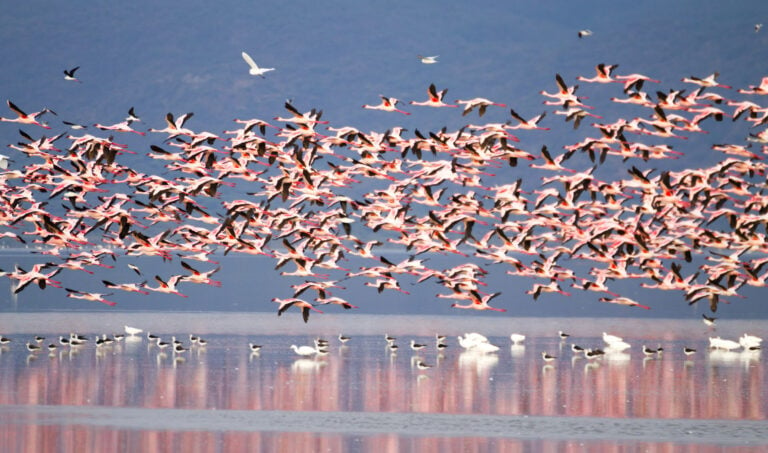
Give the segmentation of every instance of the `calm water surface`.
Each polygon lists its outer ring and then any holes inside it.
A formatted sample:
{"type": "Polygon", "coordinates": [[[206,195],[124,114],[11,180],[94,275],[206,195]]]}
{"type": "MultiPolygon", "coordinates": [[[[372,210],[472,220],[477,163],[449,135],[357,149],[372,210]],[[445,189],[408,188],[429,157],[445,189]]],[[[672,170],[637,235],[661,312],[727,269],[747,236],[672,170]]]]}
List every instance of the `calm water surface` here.
{"type": "Polygon", "coordinates": [[[768,446],[765,361],[759,351],[727,352],[707,350],[709,336],[737,339],[744,332],[765,337],[768,330],[760,321],[719,321],[716,331],[698,321],[672,320],[362,316],[349,315],[317,317],[305,325],[297,316],[276,318],[273,314],[219,313],[52,313],[0,315],[0,333],[13,340],[0,353],[0,451],[66,451],[83,450],[124,451],[466,451],[663,450],[720,451],[724,448],[760,451],[768,446]],[[179,356],[151,345],[144,336],[97,349],[92,339],[96,334],[121,332],[125,324],[140,327],[169,341],[174,334],[191,350],[179,356]],[[602,331],[622,335],[632,348],[593,361],[572,353],[570,344],[603,348],[602,331]],[[29,354],[24,344],[36,335],[46,335],[45,345],[73,331],[92,338],[88,345],[29,354]],[[491,355],[464,352],[455,336],[471,330],[485,334],[501,349],[491,355]],[[296,356],[289,345],[310,345],[318,336],[330,340],[330,353],[310,359],[296,356]],[[440,354],[435,347],[435,333],[446,334],[449,347],[440,354]],[[206,348],[189,345],[190,332],[208,339],[206,348]],[[389,352],[383,334],[397,336],[398,354],[389,352]],[[661,357],[645,357],[642,345],[665,349],[661,357]],[[514,332],[528,335],[522,346],[512,346],[508,335],[514,332]],[[418,353],[408,348],[411,339],[428,346],[418,353]],[[248,342],[264,345],[260,354],[250,354],[248,342]],[[684,345],[699,350],[689,358],[681,352],[684,345]],[[344,346],[336,338],[340,332],[353,338],[344,346]],[[565,342],[557,338],[558,329],[572,334],[565,342]],[[422,371],[415,365],[419,360],[433,367],[422,371]],[[545,364],[542,351],[558,357],[545,364]]]}

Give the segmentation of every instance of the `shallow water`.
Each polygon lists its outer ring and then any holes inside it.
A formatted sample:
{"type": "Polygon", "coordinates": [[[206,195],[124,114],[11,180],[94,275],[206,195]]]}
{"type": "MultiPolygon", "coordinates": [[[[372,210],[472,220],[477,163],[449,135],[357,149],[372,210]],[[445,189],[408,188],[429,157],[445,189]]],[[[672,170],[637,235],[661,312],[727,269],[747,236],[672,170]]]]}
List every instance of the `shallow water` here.
{"type": "Polygon", "coordinates": [[[277,318],[272,314],[198,313],[51,313],[0,315],[2,334],[14,340],[0,354],[0,450],[71,451],[83,447],[108,451],[225,451],[241,449],[287,451],[402,451],[493,451],[585,449],[594,450],[659,450],[687,448],[706,452],[734,446],[757,451],[768,445],[765,361],[759,351],[737,352],[708,351],[708,336],[735,338],[746,332],[764,337],[768,332],[763,323],[746,321],[718,322],[717,331],[689,320],[566,319],[546,318],[497,319],[464,317],[323,316],[304,324],[297,317],[277,318]],[[124,324],[136,325],[170,340],[171,334],[183,339],[191,350],[181,355],[160,351],[143,337],[97,349],[92,342],[79,348],[29,354],[23,344],[38,333],[50,340],[74,332],[89,335],[120,332],[124,324]],[[597,361],[573,355],[569,344],[602,348],[602,331],[621,335],[633,346],[625,353],[608,355],[597,361]],[[464,353],[455,336],[468,331],[482,332],[501,349],[495,354],[464,353]],[[299,358],[288,347],[309,344],[318,336],[331,341],[330,353],[319,358],[299,358]],[[441,354],[435,349],[434,333],[448,334],[448,348],[441,354]],[[394,356],[386,347],[384,332],[398,337],[399,352],[394,356]],[[189,345],[188,333],[200,334],[209,341],[205,348],[189,345]],[[661,357],[646,358],[641,345],[665,348],[661,357]],[[511,347],[509,333],[527,334],[524,346],[511,347]],[[408,347],[411,338],[428,346],[417,354],[408,347]],[[249,341],[264,345],[261,354],[250,354],[249,341]],[[335,338],[340,332],[353,337],[344,347],[335,338]],[[434,367],[423,371],[414,366],[418,359],[434,367]],[[699,350],[688,358],[682,352],[683,345],[699,350]],[[559,356],[545,365],[540,352],[559,356]],[[557,330],[569,331],[568,341],[559,341],[557,330]]]}

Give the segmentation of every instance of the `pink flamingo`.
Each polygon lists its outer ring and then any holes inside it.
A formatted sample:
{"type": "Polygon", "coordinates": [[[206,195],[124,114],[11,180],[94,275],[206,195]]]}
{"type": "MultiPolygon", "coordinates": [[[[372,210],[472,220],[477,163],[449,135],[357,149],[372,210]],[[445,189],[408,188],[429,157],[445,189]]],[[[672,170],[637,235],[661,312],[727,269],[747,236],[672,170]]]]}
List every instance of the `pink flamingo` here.
{"type": "Polygon", "coordinates": [[[28,114],[26,113],[9,100],[7,100],[7,106],[18,116],[15,118],[8,118],[0,117],[0,122],[14,122],[22,124],[32,124],[37,125],[46,129],[51,129],[50,127],[37,121],[37,117],[49,112],[56,114],[51,110],[46,108],[38,112],[28,114]]]}
{"type": "Polygon", "coordinates": [[[378,110],[392,112],[396,112],[401,113],[405,115],[409,115],[411,114],[395,107],[400,101],[396,98],[380,95],[382,100],[380,104],[376,105],[366,105],[361,106],[366,109],[378,110]]]}
{"type": "Polygon", "coordinates": [[[434,84],[431,84],[428,89],[428,100],[424,101],[410,101],[411,105],[423,106],[438,107],[458,107],[458,105],[448,104],[444,103],[443,100],[444,96],[446,95],[448,90],[444,89],[438,92],[434,84]]]}

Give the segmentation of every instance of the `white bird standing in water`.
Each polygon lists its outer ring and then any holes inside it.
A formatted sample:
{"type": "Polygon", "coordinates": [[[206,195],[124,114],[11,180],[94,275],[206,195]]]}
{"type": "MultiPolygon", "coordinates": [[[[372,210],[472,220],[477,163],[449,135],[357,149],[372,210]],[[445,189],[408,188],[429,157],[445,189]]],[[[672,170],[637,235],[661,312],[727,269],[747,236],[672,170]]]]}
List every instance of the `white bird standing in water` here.
{"type": "Polygon", "coordinates": [[[514,345],[518,345],[523,342],[526,338],[526,335],[514,333],[510,335],[510,339],[511,339],[514,345]]]}
{"type": "Polygon", "coordinates": [[[270,71],[276,70],[273,68],[260,68],[254,61],[247,53],[243,51],[242,56],[250,68],[249,70],[249,74],[259,76],[265,78],[264,74],[270,71]]]}
{"type": "Polygon", "coordinates": [[[143,329],[133,327],[126,325],[124,327],[124,332],[130,336],[135,336],[138,334],[143,332],[143,329]]]}
{"type": "Polygon", "coordinates": [[[291,345],[291,349],[297,354],[301,356],[307,356],[314,355],[318,353],[317,349],[311,346],[301,346],[291,345]]]}

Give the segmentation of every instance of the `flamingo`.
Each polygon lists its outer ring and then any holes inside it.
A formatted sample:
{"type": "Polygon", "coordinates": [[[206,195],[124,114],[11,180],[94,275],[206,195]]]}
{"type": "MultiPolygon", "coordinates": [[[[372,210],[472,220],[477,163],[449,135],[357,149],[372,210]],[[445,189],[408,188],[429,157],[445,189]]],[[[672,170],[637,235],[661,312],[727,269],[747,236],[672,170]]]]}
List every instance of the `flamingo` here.
{"type": "Polygon", "coordinates": [[[443,100],[444,96],[446,95],[448,90],[444,89],[438,92],[434,84],[430,84],[427,91],[428,93],[428,100],[424,101],[410,101],[411,105],[423,106],[438,107],[458,107],[458,105],[448,104],[444,103],[443,100]]]}
{"type": "Polygon", "coordinates": [[[619,81],[624,81],[624,92],[627,93],[631,90],[634,89],[639,91],[642,87],[642,83],[645,82],[661,83],[660,81],[644,75],[642,74],[632,73],[634,74],[620,75],[615,76],[615,79],[619,81]]]}
{"type": "Polygon", "coordinates": [[[333,296],[331,297],[324,297],[326,298],[320,297],[316,298],[315,301],[322,305],[331,304],[341,305],[345,310],[359,308],[358,306],[353,305],[344,299],[339,297],[333,296]]]}
{"type": "Polygon", "coordinates": [[[320,117],[322,116],[322,111],[315,111],[314,109],[309,112],[303,113],[299,112],[291,103],[290,101],[286,101],[284,104],[285,109],[289,111],[293,116],[290,118],[274,117],[273,119],[278,121],[289,122],[307,126],[317,124],[328,124],[328,121],[320,121],[320,117]]]}
{"type": "Polygon", "coordinates": [[[454,308],[481,310],[490,310],[500,312],[506,312],[506,309],[492,307],[488,305],[491,300],[501,294],[501,292],[482,296],[477,291],[473,290],[469,292],[471,302],[470,304],[462,305],[455,303],[450,306],[454,308]]]}
{"type": "Polygon", "coordinates": [[[52,263],[44,263],[42,264],[35,264],[28,272],[16,265],[13,273],[7,273],[0,269],[0,275],[5,275],[12,279],[18,280],[18,284],[13,291],[14,295],[19,293],[32,283],[37,284],[40,289],[45,289],[48,285],[60,288],[61,282],[51,279],[63,269],[61,267],[57,267],[52,271],[48,273],[43,273],[42,270],[56,265],[52,263]]]}
{"type": "Polygon", "coordinates": [[[122,122],[111,125],[104,125],[97,123],[93,126],[101,130],[106,130],[120,132],[129,132],[144,136],[146,134],[143,132],[137,131],[129,126],[131,122],[127,120],[122,122]]]}
{"type": "Polygon", "coordinates": [[[211,276],[219,271],[222,267],[217,267],[211,270],[203,272],[197,270],[187,263],[181,260],[181,266],[191,272],[191,274],[183,276],[179,281],[194,283],[208,284],[213,286],[220,287],[222,282],[215,280],[211,279],[211,276]]]}
{"type": "Polygon", "coordinates": [[[276,68],[260,68],[254,61],[245,51],[241,52],[242,57],[249,66],[249,75],[259,76],[265,78],[265,74],[270,71],[274,71],[276,68]]]}
{"type": "Polygon", "coordinates": [[[684,78],[681,80],[686,83],[690,83],[698,85],[702,87],[716,87],[730,89],[733,87],[719,83],[715,80],[719,77],[719,72],[715,72],[707,77],[702,78],[693,76],[684,78]]]}
{"type": "Polygon", "coordinates": [[[169,112],[166,116],[165,119],[167,126],[163,129],[154,129],[150,128],[148,132],[164,132],[170,134],[170,138],[175,138],[180,135],[186,135],[190,136],[195,134],[192,131],[183,127],[186,122],[194,115],[192,112],[187,113],[175,119],[173,114],[169,112]]]}
{"type": "Polygon", "coordinates": [[[510,129],[542,130],[550,130],[550,128],[540,127],[539,128],[538,124],[546,115],[546,111],[537,116],[527,120],[520,116],[515,110],[511,109],[510,113],[513,118],[518,121],[518,124],[514,126],[510,126],[510,129]]]}
{"type": "Polygon", "coordinates": [[[279,317],[289,308],[293,306],[301,309],[304,322],[307,323],[310,315],[310,310],[315,311],[319,313],[323,313],[322,311],[317,309],[310,303],[304,300],[296,298],[281,299],[279,298],[273,298],[272,301],[280,304],[277,313],[279,317]]]}
{"type": "Polygon", "coordinates": [[[381,103],[377,105],[371,105],[363,104],[362,108],[375,110],[379,110],[391,112],[396,112],[401,113],[405,115],[410,115],[410,113],[396,108],[396,106],[400,101],[396,98],[380,95],[381,103]]]}
{"type": "Polygon", "coordinates": [[[582,76],[578,76],[577,80],[586,82],[597,83],[621,83],[621,81],[616,78],[611,78],[611,72],[616,69],[619,65],[608,65],[601,63],[595,66],[596,76],[592,78],[587,78],[582,76]]]}
{"type": "Polygon", "coordinates": [[[466,100],[455,100],[454,103],[465,106],[461,116],[465,116],[470,113],[477,107],[480,118],[484,115],[486,110],[489,106],[493,106],[506,107],[506,104],[501,103],[497,103],[484,98],[477,97],[472,99],[466,100]]]}
{"type": "Polygon", "coordinates": [[[68,292],[67,297],[71,298],[87,300],[100,302],[110,306],[115,306],[117,302],[112,302],[104,298],[112,294],[105,294],[89,292],[85,292],[76,290],[69,288],[64,288],[68,292]]]}
{"type": "Polygon", "coordinates": [[[22,124],[33,124],[47,129],[51,129],[50,127],[37,121],[37,117],[49,112],[56,114],[51,110],[46,108],[38,112],[27,114],[13,103],[9,100],[7,100],[7,104],[10,110],[11,110],[18,116],[15,118],[8,118],[0,117],[0,122],[14,122],[22,124]]]}
{"type": "Polygon", "coordinates": [[[162,279],[158,274],[154,278],[159,283],[157,287],[144,286],[144,288],[156,292],[171,294],[186,298],[188,296],[179,292],[176,288],[176,286],[181,280],[183,276],[181,275],[175,275],[171,277],[166,281],[162,279]]]}
{"type": "Polygon", "coordinates": [[[650,309],[650,307],[639,303],[627,297],[618,297],[608,298],[604,297],[599,299],[600,302],[610,303],[628,306],[634,306],[646,309],[650,309]]]}

